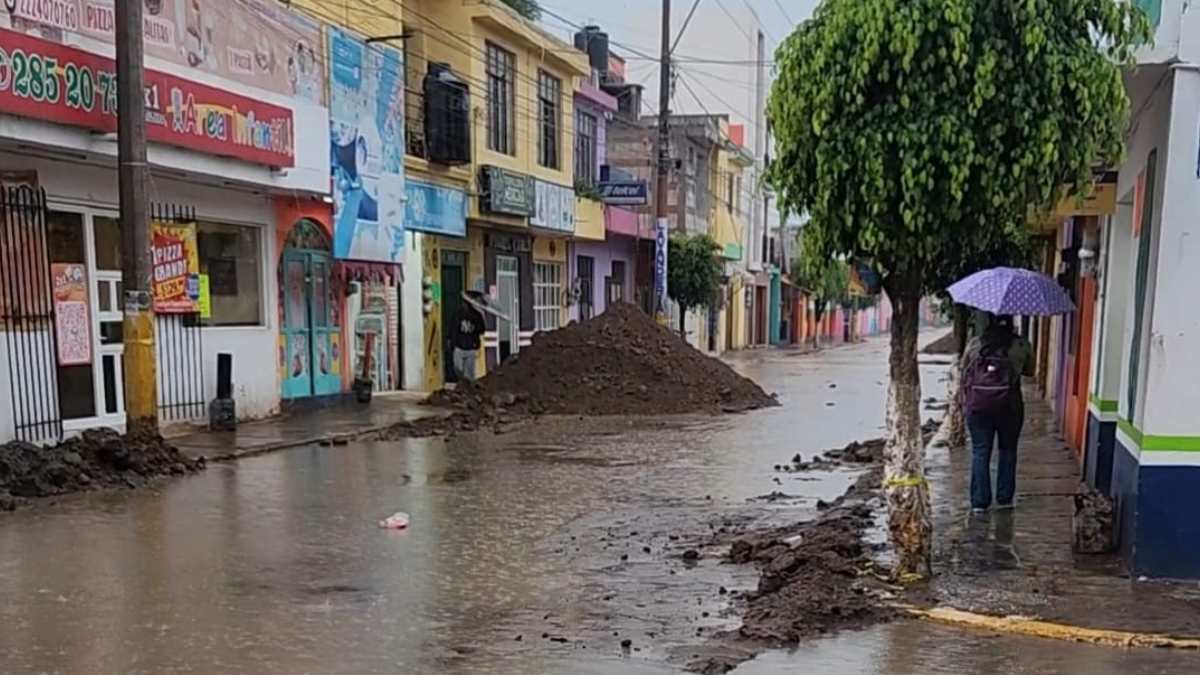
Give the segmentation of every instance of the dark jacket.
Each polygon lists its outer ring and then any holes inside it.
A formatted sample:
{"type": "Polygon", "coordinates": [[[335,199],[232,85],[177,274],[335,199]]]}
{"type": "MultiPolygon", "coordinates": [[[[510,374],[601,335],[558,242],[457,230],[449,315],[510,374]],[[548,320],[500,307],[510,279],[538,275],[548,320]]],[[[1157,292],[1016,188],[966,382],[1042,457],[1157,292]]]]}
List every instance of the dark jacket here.
{"type": "Polygon", "coordinates": [[[452,345],[456,348],[464,350],[479,350],[481,343],[481,336],[485,329],[485,322],[482,313],[464,300],[460,305],[454,319],[454,325],[450,327],[452,339],[452,345]]]}

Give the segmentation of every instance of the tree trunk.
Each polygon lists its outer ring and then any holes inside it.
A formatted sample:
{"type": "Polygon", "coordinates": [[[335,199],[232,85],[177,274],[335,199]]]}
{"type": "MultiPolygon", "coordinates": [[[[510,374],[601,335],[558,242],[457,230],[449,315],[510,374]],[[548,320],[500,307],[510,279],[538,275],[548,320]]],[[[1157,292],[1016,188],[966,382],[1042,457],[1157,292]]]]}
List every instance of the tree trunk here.
{"type": "Polygon", "coordinates": [[[891,332],[889,364],[890,377],[887,402],[888,440],[885,449],[885,466],[884,485],[889,511],[889,527],[896,554],[895,571],[897,578],[931,573],[930,558],[932,531],[928,490],[924,469],[924,446],[920,415],[920,383],[917,354],[920,296],[920,278],[891,280],[888,291],[896,311],[891,332]]]}
{"type": "Polygon", "coordinates": [[[966,446],[966,429],[964,413],[962,405],[962,387],[965,349],[968,341],[971,314],[965,305],[958,304],[954,305],[954,333],[956,337],[957,357],[951,366],[950,373],[951,377],[948,390],[950,395],[949,406],[947,410],[944,439],[950,448],[960,449],[966,446]]]}
{"type": "Polygon", "coordinates": [[[686,327],[686,321],[687,307],[681,304],[679,306],[680,311],[679,328],[681,337],[685,343],[687,342],[686,327]]]}
{"type": "Polygon", "coordinates": [[[968,331],[970,316],[966,307],[960,304],[955,304],[953,308],[953,330],[956,343],[957,353],[960,357],[965,352],[966,344],[968,337],[968,331]]]}
{"type": "Polygon", "coordinates": [[[826,302],[822,301],[814,301],[814,315],[816,328],[814,332],[813,345],[816,349],[820,347],[823,328],[822,320],[825,312],[826,302]]]}

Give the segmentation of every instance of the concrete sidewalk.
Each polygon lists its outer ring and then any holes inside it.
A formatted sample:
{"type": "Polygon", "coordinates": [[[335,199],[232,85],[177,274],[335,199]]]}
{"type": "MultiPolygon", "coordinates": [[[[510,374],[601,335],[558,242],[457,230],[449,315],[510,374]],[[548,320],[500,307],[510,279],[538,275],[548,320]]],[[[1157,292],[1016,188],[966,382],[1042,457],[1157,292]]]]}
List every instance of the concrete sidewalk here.
{"type": "Polygon", "coordinates": [[[1073,497],[1081,477],[1073,454],[1055,432],[1052,413],[1045,402],[1027,395],[1027,419],[1019,450],[1016,509],[1009,511],[993,511],[981,516],[970,514],[968,499],[970,450],[929,449],[927,473],[931,484],[935,534],[934,577],[929,590],[932,604],[994,615],[1021,615],[1090,628],[1176,635],[1200,636],[1200,590],[1195,583],[1130,580],[1119,558],[1115,556],[1076,555],[1071,552],[1073,497]]]}
{"type": "Polygon", "coordinates": [[[369,405],[347,402],[309,410],[291,412],[271,419],[240,424],[235,432],[198,431],[170,439],[186,456],[206,458],[211,461],[229,460],[294,447],[324,443],[341,443],[384,430],[399,423],[445,414],[441,409],[419,404],[424,395],[401,392],[375,396],[369,405]]]}

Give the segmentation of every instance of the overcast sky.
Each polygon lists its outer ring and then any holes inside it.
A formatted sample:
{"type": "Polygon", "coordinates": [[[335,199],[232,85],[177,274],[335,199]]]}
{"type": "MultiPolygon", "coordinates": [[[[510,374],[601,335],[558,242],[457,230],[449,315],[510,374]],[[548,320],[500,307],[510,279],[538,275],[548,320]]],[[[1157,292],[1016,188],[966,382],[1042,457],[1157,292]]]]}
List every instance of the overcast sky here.
{"type": "MultiPolygon", "coordinates": [[[[686,113],[730,113],[731,122],[747,124],[747,146],[753,143],[752,127],[754,118],[754,66],[746,62],[755,59],[754,35],[761,26],[766,38],[768,64],[772,59],[775,48],[791,31],[797,22],[810,16],[818,0],[699,0],[699,5],[676,50],[681,81],[676,85],[673,110],[686,113]],[[713,64],[687,63],[688,59],[741,61],[735,64],[713,64]]],[[[660,46],[661,0],[539,0],[545,10],[542,21],[545,27],[569,41],[576,29],[565,24],[563,19],[575,24],[598,24],[609,34],[613,50],[628,59],[626,79],[646,84],[645,100],[657,110],[658,84],[658,64],[638,56],[621,45],[656,57],[660,46]]],[[[676,35],[694,1],[693,0],[672,0],[672,21],[676,35]]]]}

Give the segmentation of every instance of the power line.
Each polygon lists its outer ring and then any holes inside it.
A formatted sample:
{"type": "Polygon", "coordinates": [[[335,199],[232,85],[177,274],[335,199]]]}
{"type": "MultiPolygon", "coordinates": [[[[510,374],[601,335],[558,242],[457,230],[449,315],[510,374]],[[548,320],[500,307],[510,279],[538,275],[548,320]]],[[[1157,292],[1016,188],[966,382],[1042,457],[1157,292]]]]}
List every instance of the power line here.
{"type": "Polygon", "coordinates": [[[725,14],[737,29],[749,40],[753,40],[752,36],[744,29],[733,15],[727,8],[722,0],[714,0],[718,6],[725,14]]]}
{"type": "Polygon", "coordinates": [[[684,34],[701,1],[702,0],[694,0],[693,4],[670,49],[669,53],[673,54],[684,34]]]}
{"type": "Polygon", "coordinates": [[[794,26],[797,22],[791,18],[786,10],[783,6],[780,0],[774,0],[775,5],[783,16],[788,22],[790,24],[794,26]]]}

